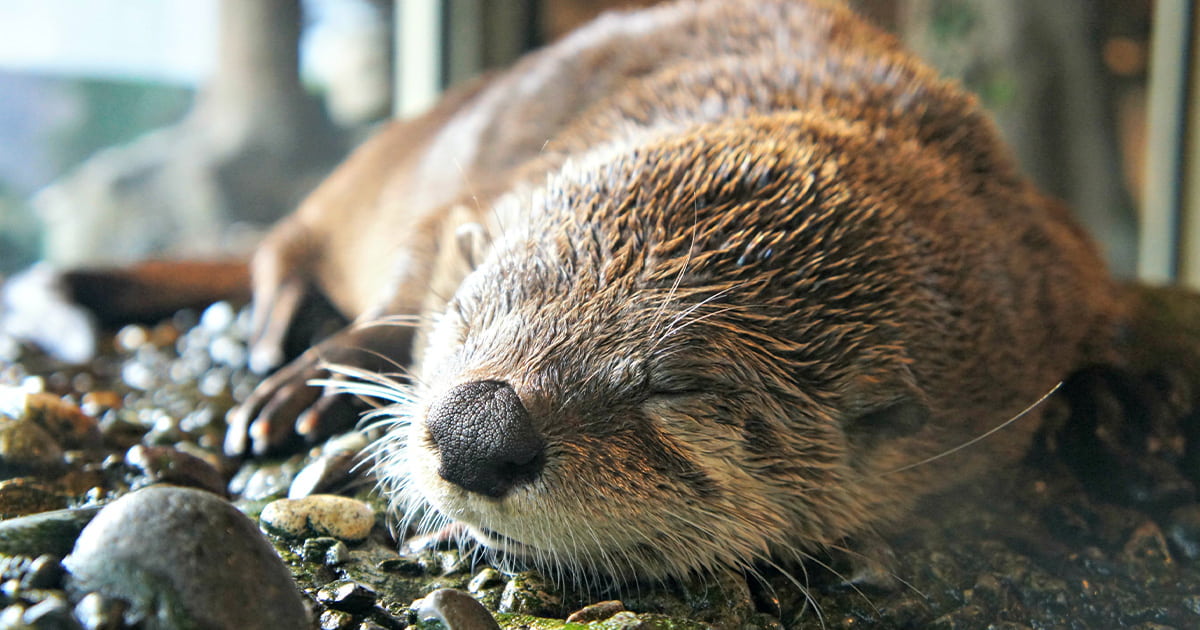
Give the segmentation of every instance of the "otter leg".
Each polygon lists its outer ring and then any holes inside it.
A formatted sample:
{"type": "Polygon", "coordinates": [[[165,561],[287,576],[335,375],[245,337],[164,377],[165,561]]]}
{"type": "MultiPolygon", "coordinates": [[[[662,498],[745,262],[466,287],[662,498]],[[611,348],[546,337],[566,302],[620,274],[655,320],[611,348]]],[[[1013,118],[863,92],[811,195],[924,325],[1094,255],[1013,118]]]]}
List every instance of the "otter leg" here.
{"type": "Polygon", "coordinates": [[[406,362],[412,336],[412,329],[390,326],[357,326],[351,325],[311,348],[263,381],[246,400],[228,414],[225,450],[229,455],[262,454],[293,449],[303,440],[311,443],[352,427],[357,418],[359,409],[349,397],[330,395],[323,387],[312,384],[313,380],[331,378],[330,365],[349,366],[375,372],[387,372],[406,362]]]}
{"type": "MultiPolygon", "coordinates": [[[[354,323],[314,346],[262,382],[247,400],[228,413],[225,449],[229,455],[258,454],[289,450],[302,441],[315,442],[352,427],[362,406],[354,405],[354,399],[331,388],[311,383],[315,380],[340,380],[338,373],[329,369],[333,365],[384,374],[402,373],[409,362],[416,331],[415,316],[437,306],[429,301],[451,293],[468,268],[467,252],[477,256],[478,251],[449,246],[459,235],[458,227],[472,219],[463,206],[451,206],[421,219],[396,250],[395,277],[382,304],[359,316],[354,323]]],[[[302,266],[288,263],[295,251],[312,252],[312,248],[294,235],[281,245],[269,246],[255,263],[256,336],[251,352],[269,358],[281,356],[282,343],[308,281],[302,266]],[[264,296],[262,314],[257,313],[260,296],[264,296]]]]}

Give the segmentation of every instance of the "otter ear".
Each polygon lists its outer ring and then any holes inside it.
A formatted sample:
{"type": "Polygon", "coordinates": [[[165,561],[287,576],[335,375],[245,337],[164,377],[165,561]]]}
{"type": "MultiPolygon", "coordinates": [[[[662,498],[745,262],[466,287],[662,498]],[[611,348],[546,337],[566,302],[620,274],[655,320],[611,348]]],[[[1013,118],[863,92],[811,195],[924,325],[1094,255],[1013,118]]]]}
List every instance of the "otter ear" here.
{"type": "Polygon", "coordinates": [[[905,397],[867,410],[863,413],[849,417],[844,424],[844,430],[851,441],[862,446],[870,448],[880,441],[911,435],[921,430],[929,420],[931,413],[928,407],[911,398],[905,397]]]}

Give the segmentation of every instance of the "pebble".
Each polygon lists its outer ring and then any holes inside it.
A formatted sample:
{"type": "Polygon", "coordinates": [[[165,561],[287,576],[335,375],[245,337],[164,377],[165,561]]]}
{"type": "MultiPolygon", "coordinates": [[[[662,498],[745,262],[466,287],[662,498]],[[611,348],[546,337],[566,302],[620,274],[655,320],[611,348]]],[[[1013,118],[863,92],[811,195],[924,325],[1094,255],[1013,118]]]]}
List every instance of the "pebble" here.
{"type": "Polygon", "coordinates": [[[223,301],[219,301],[206,308],[200,316],[199,327],[203,330],[210,333],[220,333],[226,331],[234,322],[236,315],[235,310],[229,302],[223,301]]]}
{"type": "Polygon", "coordinates": [[[499,586],[504,583],[503,575],[497,570],[490,567],[486,567],[473,576],[468,583],[468,591],[473,594],[477,594],[487,589],[499,586]]]}
{"type": "Polygon", "coordinates": [[[0,413],[17,420],[27,420],[42,427],[59,443],[68,448],[94,447],[99,445],[100,432],[97,421],[72,402],[47,393],[28,393],[12,387],[2,387],[0,393],[0,413]]]}
{"type": "Polygon", "coordinates": [[[65,570],[58,558],[49,554],[43,554],[29,562],[21,578],[21,588],[26,589],[42,589],[57,588],[61,586],[65,570]]]}
{"type": "Polygon", "coordinates": [[[306,538],[316,536],[328,536],[349,542],[358,542],[366,539],[375,523],[375,515],[370,506],[354,499],[332,495],[314,495],[298,499],[281,499],[268,504],[260,514],[260,522],[265,532],[289,538],[306,538]]]}
{"type": "Polygon", "coordinates": [[[307,610],[288,570],[269,543],[258,532],[252,521],[223,499],[202,490],[166,486],[153,486],[130,493],[105,507],[83,531],[70,555],[63,562],[71,574],[69,585],[76,594],[97,591],[107,597],[127,600],[131,606],[127,621],[139,619],[146,630],[163,630],[185,627],[239,628],[248,630],[310,627],[307,610]]]}
{"type": "Polygon", "coordinates": [[[53,510],[57,510],[67,507],[67,501],[66,497],[42,487],[39,483],[28,478],[20,478],[0,481],[0,517],[7,518],[36,514],[53,510]]]}
{"type": "Polygon", "coordinates": [[[74,609],[74,615],[86,630],[115,630],[125,627],[123,619],[129,607],[127,603],[122,600],[105,597],[99,593],[92,592],[85,595],[79,600],[74,609]]]}
{"type": "Polygon", "coordinates": [[[89,523],[100,509],[94,506],[90,507],[58,510],[29,515],[0,521],[0,555],[21,555],[35,557],[47,554],[57,557],[62,557],[70,551],[82,529],[89,523]]]}
{"type": "Polygon", "coordinates": [[[81,410],[88,415],[95,417],[110,409],[120,409],[123,405],[124,401],[121,395],[115,391],[107,390],[101,391],[89,391],[83,395],[81,402],[81,410]]]}
{"type": "Polygon", "coordinates": [[[131,324],[123,327],[118,331],[114,339],[115,345],[118,349],[127,353],[132,353],[149,341],[149,334],[147,330],[143,325],[131,324]]]}
{"type": "Polygon", "coordinates": [[[502,593],[498,610],[505,613],[531,614],[538,616],[550,616],[555,614],[561,606],[561,598],[552,592],[540,575],[531,571],[515,574],[505,587],[502,593]]]}
{"type": "Polygon", "coordinates": [[[361,461],[359,452],[338,451],[323,455],[302,468],[293,480],[288,491],[288,498],[296,499],[320,493],[341,490],[348,486],[354,479],[352,472],[361,461]]]}
{"type": "Polygon", "coordinates": [[[354,616],[346,612],[335,610],[327,610],[321,613],[319,620],[319,626],[320,630],[350,630],[354,624],[354,616]]]}
{"type": "Polygon", "coordinates": [[[231,481],[229,485],[230,492],[248,501],[258,501],[283,496],[287,491],[294,477],[294,469],[284,465],[266,465],[255,468],[246,465],[231,481]]]}
{"type": "Polygon", "coordinates": [[[316,592],[316,600],[327,607],[352,613],[362,614],[372,608],[377,598],[376,592],[369,587],[349,580],[342,580],[333,582],[322,587],[316,592]]]}
{"type": "Polygon", "coordinates": [[[126,452],[125,463],[143,473],[150,483],[160,482],[197,488],[208,491],[223,497],[226,496],[225,483],[220,473],[209,463],[197,457],[168,446],[151,446],[135,445],[126,452]]]}
{"type": "Polygon", "coordinates": [[[489,612],[477,601],[468,594],[458,589],[444,588],[433,591],[424,598],[414,601],[411,607],[420,620],[437,619],[448,629],[457,630],[499,630],[499,626],[489,612]]]}
{"type": "Polygon", "coordinates": [[[336,566],[344,563],[349,560],[349,549],[343,542],[335,538],[327,537],[317,537],[305,540],[301,550],[301,557],[307,562],[318,562],[330,566],[336,566]]]}
{"type": "Polygon", "coordinates": [[[82,627],[73,616],[71,607],[65,598],[56,594],[45,599],[27,608],[22,616],[22,621],[29,626],[41,630],[77,630],[82,627]]]}
{"type": "Polygon", "coordinates": [[[52,436],[42,427],[28,419],[14,420],[0,417],[0,475],[6,478],[34,472],[47,473],[60,469],[64,465],[62,448],[52,436]]]}
{"type": "Polygon", "coordinates": [[[566,619],[566,623],[587,623],[595,621],[602,621],[610,618],[616,614],[625,610],[623,602],[616,600],[607,600],[588,605],[569,615],[566,619]]]}

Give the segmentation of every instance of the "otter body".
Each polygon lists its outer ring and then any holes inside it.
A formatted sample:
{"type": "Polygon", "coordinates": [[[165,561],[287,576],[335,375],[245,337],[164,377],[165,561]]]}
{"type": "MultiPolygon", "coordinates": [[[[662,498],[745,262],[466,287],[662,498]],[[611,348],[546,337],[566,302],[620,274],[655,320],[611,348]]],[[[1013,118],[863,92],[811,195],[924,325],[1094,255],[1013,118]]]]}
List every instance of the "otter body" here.
{"type": "Polygon", "coordinates": [[[269,450],[297,429],[311,437],[329,430],[334,407],[307,380],[334,372],[352,377],[342,390],[388,396],[395,403],[377,412],[387,431],[372,448],[382,488],[403,512],[429,506],[446,521],[460,521],[485,546],[568,569],[654,577],[748,566],[757,560],[794,557],[895,520],[919,497],[1021,448],[1037,421],[1027,418],[960,453],[915,466],[995,428],[1044,395],[1073,369],[1102,359],[1120,319],[1114,288],[1092,246],[1066,212],[1023,180],[976,100],[906,54],[896,41],[834,3],[785,1],[685,3],[602,19],[497,76],[461,89],[423,118],[394,124],[361,149],[269,237],[255,260],[256,361],[270,364],[305,289],[316,287],[355,323],[273,375],[231,418],[228,451],[269,450]]]}

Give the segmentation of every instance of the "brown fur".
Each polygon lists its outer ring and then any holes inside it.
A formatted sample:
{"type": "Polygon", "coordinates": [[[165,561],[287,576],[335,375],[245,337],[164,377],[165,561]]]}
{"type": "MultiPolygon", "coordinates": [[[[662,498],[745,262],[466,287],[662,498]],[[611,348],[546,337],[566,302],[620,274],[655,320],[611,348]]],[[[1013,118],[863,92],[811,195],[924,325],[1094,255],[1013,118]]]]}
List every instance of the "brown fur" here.
{"type": "Polygon", "coordinates": [[[398,504],[429,505],[491,545],[567,567],[656,576],[731,567],[833,543],[899,517],[918,498],[1000,452],[1017,452],[1035,422],[1028,418],[956,456],[900,471],[994,428],[1048,391],[1073,368],[1099,358],[1119,318],[1113,289],[1093,248],[1065,212],[1023,180],[975,99],[907,55],[894,40],[835,4],[782,1],[685,3],[601,20],[495,78],[463,89],[423,119],[394,124],[350,159],[264,246],[255,263],[261,356],[268,357],[301,287],[313,282],[359,324],[275,375],[234,416],[229,449],[266,448],[287,432],[275,427],[315,401],[317,392],[302,382],[322,373],[321,356],[381,370],[346,350],[362,344],[402,363],[415,356],[412,385],[382,378],[400,403],[386,411],[394,426],[376,446],[377,470],[398,504]],[[423,424],[423,413],[455,384],[491,379],[512,385],[547,445],[543,474],[498,500],[472,494],[438,477],[436,449],[423,424]],[[418,315],[419,327],[368,325],[388,315],[418,315]],[[455,238],[473,221],[483,239],[455,238]]]}

